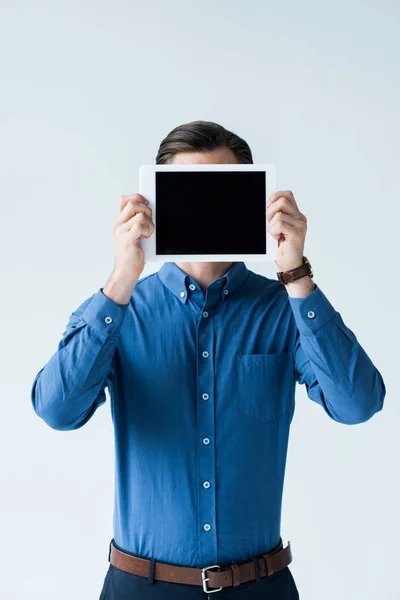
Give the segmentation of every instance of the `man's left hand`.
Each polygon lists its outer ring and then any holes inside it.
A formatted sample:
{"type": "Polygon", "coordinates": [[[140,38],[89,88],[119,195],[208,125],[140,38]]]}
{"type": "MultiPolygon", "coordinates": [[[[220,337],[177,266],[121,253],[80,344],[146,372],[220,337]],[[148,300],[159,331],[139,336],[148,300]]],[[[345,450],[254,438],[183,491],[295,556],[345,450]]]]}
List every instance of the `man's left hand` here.
{"type": "Polygon", "coordinates": [[[269,233],[278,241],[278,247],[275,261],[279,271],[285,271],[293,269],[303,264],[303,258],[306,230],[307,232],[307,219],[299,210],[292,191],[278,191],[270,196],[266,212],[269,233]]]}

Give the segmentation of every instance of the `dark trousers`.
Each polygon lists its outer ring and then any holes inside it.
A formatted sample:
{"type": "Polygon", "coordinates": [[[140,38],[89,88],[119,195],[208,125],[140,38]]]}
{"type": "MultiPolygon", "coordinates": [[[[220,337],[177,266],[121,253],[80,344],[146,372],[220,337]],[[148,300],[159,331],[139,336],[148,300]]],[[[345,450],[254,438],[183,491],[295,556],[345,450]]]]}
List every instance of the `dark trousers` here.
{"type": "MultiPolygon", "coordinates": [[[[177,600],[223,600],[227,599],[238,600],[299,600],[299,594],[289,566],[269,576],[260,577],[259,581],[255,580],[241,584],[240,586],[224,588],[218,592],[208,594],[203,591],[202,587],[195,585],[166,582],[125,572],[115,567],[110,562],[104,581],[99,600],[162,600],[166,599],[177,600]]],[[[126,551],[118,547],[114,541],[114,545],[121,550],[126,551]]]]}

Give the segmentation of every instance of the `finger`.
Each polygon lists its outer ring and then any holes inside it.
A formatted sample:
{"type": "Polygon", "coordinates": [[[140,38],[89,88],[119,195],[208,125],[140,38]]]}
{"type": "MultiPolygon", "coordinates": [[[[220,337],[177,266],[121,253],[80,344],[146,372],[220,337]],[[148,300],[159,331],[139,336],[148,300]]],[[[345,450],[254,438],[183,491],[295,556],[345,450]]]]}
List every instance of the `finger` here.
{"type": "Polygon", "coordinates": [[[306,220],[302,219],[303,215],[297,216],[297,213],[295,216],[291,215],[278,211],[269,221],[269,226],[273,225],[281,220],[300,228],[305,228],[307,224],[306,220]]]}
{"type": "Polygon", "coordinates": [[[138,213],[131,218],[124,226],[124,230],[126,226],[126,231],[132,232],[132,234],[135,239],[141,235],[148,238],[154,230],[154,222],[142,213],[138,213]]]}
{"type": "Polygon", "coordinates": [[[148,206],[141,202],[136,201],[128,200],[124,207],[120,213],[116,220],[116,225],[118,226],[126,223],[128,219],[137,214],[142,212],[146,214],[150,217],[152,216],[152,209],[148,206]]]}
{"type": "Polygon", "coordinates": [[[290,189],[285,191],[278,191],[272,194],[269,199],[267,204],[267,208],[269,206],[275,202],[281,197],[285,197],[292,201],[295,205],[296,207],[297,205],[293,193],[290,189]]]}
{"type": "Polygon", "coordinates": [[[296,203],[291,199],[285,196],[286,197],[280,197],[270,206],[266,210],[266,215],[268,220],[271,220],[272,218],[277,212],[282,211],[283,213],[290,214],[299,218],[306,220],[306,216],[301,213],[297,207],[296,203]]]}
{"type": "Polygon", "coordinates": [[[118,212],[120,213],[123,209],[128,201],[131,200],[145,203],[147,206],[150,202],[142,195],[138,193],[132,193],[134,194],[124,195],[120,196],[119,207],[118,212]]]}
{"type": "Polygon", "coordinates": [[[268,228],[269,232],[274,238],[279,239],[280,235],[283,234],[290,237],[292,239],[300,239],[304,236],[302,230],[295,226],[290,224],[285,221],[279,221],[268,228]]]}

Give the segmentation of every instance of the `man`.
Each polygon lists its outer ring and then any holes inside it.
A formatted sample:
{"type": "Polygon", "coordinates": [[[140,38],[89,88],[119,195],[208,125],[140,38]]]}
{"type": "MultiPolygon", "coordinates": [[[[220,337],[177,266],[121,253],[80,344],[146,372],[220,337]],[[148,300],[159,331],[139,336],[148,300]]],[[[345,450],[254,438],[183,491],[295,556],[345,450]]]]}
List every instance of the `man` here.
{"type": "MultiPolygon", "coordinates": [[[[279,241],[276,263],[280,273],[294,272],[288,284],[249,271],[243,263],[165,263],[158,272],[139,279],[145,263],[139,237],[149,237],[155,229],[147,199],[138,194],[122,196],[113,229],[116,253],[115,268],[107,284],[82,303],[71,315],[56,352],[36,376],[32,388],[33,410],[51,427],[61,430],[77,429],[86,423],[106,400],[105,387],[109,389],[115,436],[116,472],[114,535],[109,548],[110,563],[101,592],[101,600],[121,600],[127,598],[231,598],[290,600],[300,597],[288,565],[291,559],[290,546],[283,547],[280,531],[282,494],[289,430],[294,411],[295,382],[306,385],[307,393],[333,420],[347,424],[363,423],[381,409],[386,391],[382,376],[312,277],[303,259],[307,222],[290,190],[271,195],[266,212],[269,232],[279,241]]],[[[250,148],[244,140],[215,123],[200,121],[178,126],[161,142],[156,163],[253,163],[250,148]]],[[[243,228],[251,205],[251,198],[243,198],[243,228]]]]}

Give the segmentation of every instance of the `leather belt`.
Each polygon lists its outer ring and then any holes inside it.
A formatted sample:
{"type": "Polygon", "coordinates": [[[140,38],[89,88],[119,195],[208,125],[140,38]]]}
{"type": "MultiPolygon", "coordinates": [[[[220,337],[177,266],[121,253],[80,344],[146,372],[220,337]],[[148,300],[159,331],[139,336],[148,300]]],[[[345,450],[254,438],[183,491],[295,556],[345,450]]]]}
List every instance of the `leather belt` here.
{"type": "MultiPolygon", "coordinates": [[[[185,566],[153,561],[154,567],[152,574],[153,578],[168,582],[198,585],[203,587],[204,591],[208,593],[216,592],[225,587],[234,586],[257,579],[257,570],[260,577],[268,576],[288,566],[292,560],[290,541],[284,549],[281,539],[279,544],[274,549],[247,562],[232,564],[228,566],[211,565],[202,568],[185,566]],[[258,562],[258,568],[255,567],[258,562]]],[[[149,578],[151,560],[123,552],[115,547],[112,539],[110,546],[109,561],[114,567],[132,574],[149,578]]]]}

